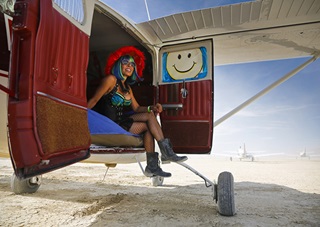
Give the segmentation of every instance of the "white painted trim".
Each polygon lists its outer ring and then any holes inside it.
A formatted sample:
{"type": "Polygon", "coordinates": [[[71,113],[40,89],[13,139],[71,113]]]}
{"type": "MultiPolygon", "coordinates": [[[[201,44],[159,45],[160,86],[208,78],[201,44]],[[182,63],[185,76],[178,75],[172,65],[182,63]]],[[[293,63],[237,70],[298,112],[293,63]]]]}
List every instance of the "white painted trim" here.
{"type": "Polygon", "coordinates": [[[12,21],[13,19],[12,17],[6,14],[4,14],[5,24],[6,29],[7,41],[8,47],[8,51],[11,51],[11,47],[12,41],[11,33],[9,25],[9,20],[12,21]]]}

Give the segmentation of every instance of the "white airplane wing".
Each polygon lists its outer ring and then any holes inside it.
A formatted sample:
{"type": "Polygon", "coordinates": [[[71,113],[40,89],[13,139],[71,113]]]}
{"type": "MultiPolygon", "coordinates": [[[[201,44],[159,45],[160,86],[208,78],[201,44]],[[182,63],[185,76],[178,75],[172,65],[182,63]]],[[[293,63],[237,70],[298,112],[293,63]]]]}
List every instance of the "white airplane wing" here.
{"type": "Polygon", "coordinates": [[[273,156],[277,156],[284,155],[284,153],[267,153],[263,154],[259,154],[255,155],[254,153],[254,157],[264,157],[273,156]]]}
{"type": "Polygon", "coordinates": [[[188,12],[180,13],[157,19],[137,24],[137,27],[145,32],[149,36],[153,43],[159,43],[160,47],[171,42],[190,40],[199,40],[207,38],[214,38],[215,65],[279,59],[310,56],[318,54],[320,49],[320,1],[308,0],[292,0],[288,1],[270,0],[264,0],[231,5],[188,12]]]}

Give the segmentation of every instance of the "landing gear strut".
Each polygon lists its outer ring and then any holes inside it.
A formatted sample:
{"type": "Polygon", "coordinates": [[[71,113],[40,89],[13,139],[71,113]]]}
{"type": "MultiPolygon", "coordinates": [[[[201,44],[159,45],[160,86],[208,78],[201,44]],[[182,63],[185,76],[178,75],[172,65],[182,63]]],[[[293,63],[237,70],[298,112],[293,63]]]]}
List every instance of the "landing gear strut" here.
{"type": "MultiPolygon", "coordinates": [[[[211,181],[200,173],[190,166],[183,162],[174,162],[186,168],[203,179],[207,188],[211,187],[213,200],[217,203],[219,213],[224,216],[234,216],[236,212],[235,212],[234,189],[234,180],[233,175],[229,172],[223,172],[219,174],[218,179],[218,183],[213,182],[211,181]]],[[[151,177],[153,186],[159,186],[163,185],[164,178],[159,176],[151,177]]],[[[139,160],[136,159],[143,173],[145,172],[139,160]]]]}

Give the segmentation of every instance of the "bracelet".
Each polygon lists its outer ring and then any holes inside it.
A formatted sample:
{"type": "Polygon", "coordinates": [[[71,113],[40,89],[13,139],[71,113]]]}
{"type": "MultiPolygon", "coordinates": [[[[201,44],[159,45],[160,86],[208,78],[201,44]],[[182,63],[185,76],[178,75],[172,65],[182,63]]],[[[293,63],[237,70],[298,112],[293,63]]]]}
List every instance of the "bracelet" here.
{"type": "Polygon", "coordinates": [[[147,108],[147,112],[150,113],[151,111],[151,106],[148,106],[147,108]]]}

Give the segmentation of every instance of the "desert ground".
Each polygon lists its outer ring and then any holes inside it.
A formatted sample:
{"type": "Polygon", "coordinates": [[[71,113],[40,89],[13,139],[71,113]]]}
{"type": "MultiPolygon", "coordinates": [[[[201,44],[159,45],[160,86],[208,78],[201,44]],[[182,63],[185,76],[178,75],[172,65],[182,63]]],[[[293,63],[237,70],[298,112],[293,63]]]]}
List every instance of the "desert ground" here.
{"type": "Polygon", "coordinates": [[[232,217],[221,216],[217,211],[217,206],[213,199],[211,189],[206,187],[203,180],[182,166],[175,164],[162,165],[163,170],[172,172],[173,176],[165,179],[163,186],[159,187],[152,186],[151,180],[143,175],[137,163],[133,164],[120,165],[109,170],[104,179],[106,168],[103,164],[96,164],[78,163],[62,169],[43,175],[41,187],[36,193],[17,195],[10,190],[10,180],[13,170],[9,159],[0,159],[0,226],[291,226],[320,226],[320,160],[294,158],[288,159],[259,159],[255,162],[230,160],[211,156],[189,156],[188,164],[210,179],[217,180],[219,172],[226,171],[232,172],[234,179],[235,201],[237,214],[232,217]]]}

